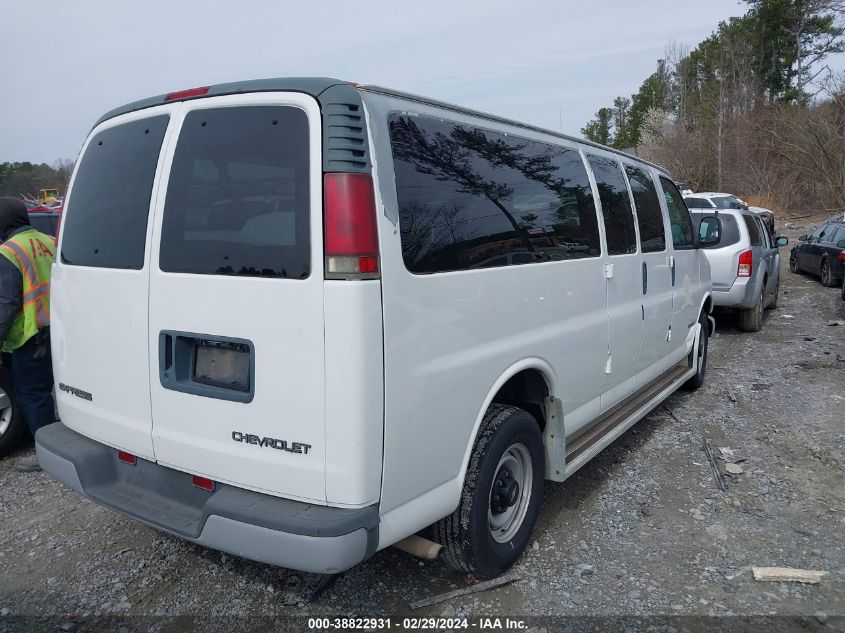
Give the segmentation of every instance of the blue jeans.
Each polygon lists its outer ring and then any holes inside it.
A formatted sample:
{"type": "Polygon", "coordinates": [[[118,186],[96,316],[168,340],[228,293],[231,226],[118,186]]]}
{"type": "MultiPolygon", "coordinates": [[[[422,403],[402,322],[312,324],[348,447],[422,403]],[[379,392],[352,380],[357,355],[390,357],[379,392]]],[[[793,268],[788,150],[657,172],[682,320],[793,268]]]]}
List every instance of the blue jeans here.
{"type": "Polygon", "coordinates": [[[39,428],[55,422],[55,408],[53,396],[53,375],[49,332],[49,328],[44,328],[11,354],[11,372],[16,405],[20,406],[33,437],[39,428]]]}

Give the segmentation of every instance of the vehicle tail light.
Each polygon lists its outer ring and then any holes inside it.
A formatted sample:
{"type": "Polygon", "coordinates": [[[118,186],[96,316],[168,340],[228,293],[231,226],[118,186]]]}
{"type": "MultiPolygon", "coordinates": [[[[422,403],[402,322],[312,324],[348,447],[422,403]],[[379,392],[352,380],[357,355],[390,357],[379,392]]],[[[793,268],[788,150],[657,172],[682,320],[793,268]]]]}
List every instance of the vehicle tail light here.
{"type": "Polygon", "coordinates": [[[132,465],[135,465],[137,461],[137,457],[132,454],[125,451],[118,451],[118,457],[119,461],[132,465]]]}
{"type": "Polygon", "coordinates": [[[376,212],[372,177],[368,174],[358,173],[327,173],[324,177],[324,209],[325,275],[326,279],[373,279],[379,277],[379,255],[376,222],[376,212]]]}
{"type": "Polygon", "coordinates": [[[165,101],[181,100],[205,95],[209,92],[209,87],[205,87],[200,87],[183,90],[170,93],[165,96],[165,101]]]}
{"type": "Polygon", "coordinates": [[[752,250],[746,250],[740,254],[737,272],[737,277],[751,277],[752,273],[752,250]]]}
{"type": "Polygon", "coordinates": [[[215,482],[207,478],[194,475],[192,478],[192,484],[196,487],[209,491],[213,491],[215,486],[215,482]]]}
{"type": "Polygon", "coordinates": [[[845,251],[843,251],[838,254],[837,259],[841,260],[845,260],[845,251]]]}

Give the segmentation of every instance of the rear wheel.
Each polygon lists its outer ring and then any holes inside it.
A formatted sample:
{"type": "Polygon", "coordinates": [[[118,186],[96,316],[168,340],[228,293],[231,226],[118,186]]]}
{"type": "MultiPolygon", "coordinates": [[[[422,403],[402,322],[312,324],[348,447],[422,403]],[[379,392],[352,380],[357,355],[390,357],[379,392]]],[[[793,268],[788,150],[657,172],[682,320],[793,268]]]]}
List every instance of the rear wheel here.
{"type": "Polygon", "coordinates": [[[542,439],[536,419],[524,410],[512,406],[493,404],[485,415],[469,463],[459,506],[454,512],[437,523],[433,530],[434,539],[443,545],[444,559],[453,568],[483,577],[497,576],[515,563],[528,543],[541,505],[544,474],[544,453],[542,439]]]}
{"type": "Polygon", "coordinates": [[[826,287],[833,287],[835,284],[832,274],[832,272],[829,261],[827,259],[823,259],[820,266],[820,277],[822,285],[826,287]]]}
{"type": "Polygon", "coordinates": [[[749,309],[743,309],[739,311],[740,323],[740,327],[743,331],[752,332],[760,331],[762,327],[763,317],[763,294],[762,290],[754,307],[749,309]]]}
{"type": "Polygon", "coordinates": [[[790,271],[794,273],[799,273],[798,258],[797,253],[793,250],[790,255],[789,264],[790,271]]]}
{"type": "Polygon", "coordinates": [[[699,319],[699,323],[701,327],[698,344],[690,353],[690,361],[692,361],[694,353],[697,360],[697,369],[696,374],[685,382],[682,386],[683,389],[690,391],[696,390],[703,385],[705,376],[708,350],[709,336],[709,321],[706,314],[702,312],[699,319]]]}
{"type": "Polygon", "coordinates": [[[845,279],[843,279],[841,297],[844,302],[845,300],[845,279]]]}
{"type": "Polygon", "coordinates": [[[27,426],[23,415],[19,407],[15,406],[10,373],[6,366],[0,366],[0,457],[4,457],[13,451],[27,432],[27,426]]]}

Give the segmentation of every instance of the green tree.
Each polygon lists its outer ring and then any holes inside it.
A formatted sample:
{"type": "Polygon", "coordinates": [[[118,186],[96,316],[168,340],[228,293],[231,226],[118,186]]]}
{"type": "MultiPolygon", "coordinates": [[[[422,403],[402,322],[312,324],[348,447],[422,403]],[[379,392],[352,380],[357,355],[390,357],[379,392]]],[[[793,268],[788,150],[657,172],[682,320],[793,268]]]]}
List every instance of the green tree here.
{"type": "Polygon", "coordinates": [[[581,130],[582,135],[588,140],[605,145],[609,145],[612,143],[611,124],[612,110],[609,108],[601,108],[596,114],[593,120],[587,123],[581,130]]]}
{"type": "Polygon", "coordinates": [[[744,0],[752,7],[746,17],[754,27],[757,52],[756,67],[771,101],[806,103],[808,99],[807,86],[828,68],[824,63],[828,56],[843,51],[845,0],[744,0]]]}

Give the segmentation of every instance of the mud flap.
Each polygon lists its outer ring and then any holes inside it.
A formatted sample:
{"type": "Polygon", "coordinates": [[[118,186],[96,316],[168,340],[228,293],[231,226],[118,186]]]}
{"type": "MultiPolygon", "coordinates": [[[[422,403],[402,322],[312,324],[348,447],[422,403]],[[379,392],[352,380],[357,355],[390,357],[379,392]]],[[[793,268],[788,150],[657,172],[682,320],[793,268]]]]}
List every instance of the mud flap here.
{"type": "Polygon", "coordinates": [[[553,397],[545,397],[544,402],[546,417],[544,433],[545,467],[545,478],[548,480],[562,482],[565,478],[565,461],[566,451],[564,425],[561,400],[553,397]]]}

